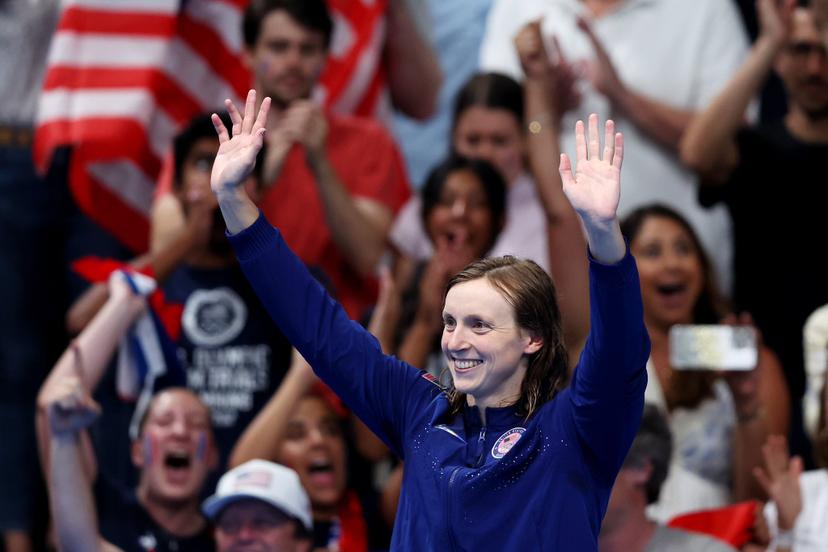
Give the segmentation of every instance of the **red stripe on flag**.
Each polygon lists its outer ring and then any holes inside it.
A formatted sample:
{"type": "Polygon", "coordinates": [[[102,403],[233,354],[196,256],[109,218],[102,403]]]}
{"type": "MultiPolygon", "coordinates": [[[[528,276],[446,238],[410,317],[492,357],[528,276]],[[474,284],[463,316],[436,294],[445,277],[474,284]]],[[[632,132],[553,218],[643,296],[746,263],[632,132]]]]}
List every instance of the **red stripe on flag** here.
{"type": "Polygon", "coordinates": [[[234,53],[228,50],[221,38],[210,26],[192,19],[185,14],[179,19],[179,36],[188,45],[203,59],[216,74],[221,76],[228,84],[232,86],[239,98],[245,98],[252,82],[252,75],[242,61],[240,53],[234,53]]]}
{"type": "Polygon", "coordinates": [[[54,66],[47,73],[44,84],[44,91],[64,88],[79,89],[137,88],[152,94],[158,107],[163,108],[165,112],[179,124],[184,124],[191,118],[204,110],[198,101],[190,96],[178,83],[161,70],[151,68],[141,69],[89,68],[79,72],[76,67],[54,66]]]}
{"type": "Polygon", "coordinates": [[[94,9],[77,6],[71,6],[64,11],[56,31],[70,31],[85,34],[111,34],[123,36],[145,36],[168,37],[174,36],[176,23],[176,15],[156,14],[157,13],[111,11],[103,9],[94,9]]]}
{"type": "Polygon", "coordinates": [[[122,198],[112,192],[105,186],[90,175],[87,171],[87,164],[96,160],[86,156],[82,147],[74,149],[71,159],[69,175],[70,187],[77,203],[81,210],[112,234],[134,252],[139,253],[148,251],[149,223],[146,214],[137,212],[124,202],[122,198]]]}

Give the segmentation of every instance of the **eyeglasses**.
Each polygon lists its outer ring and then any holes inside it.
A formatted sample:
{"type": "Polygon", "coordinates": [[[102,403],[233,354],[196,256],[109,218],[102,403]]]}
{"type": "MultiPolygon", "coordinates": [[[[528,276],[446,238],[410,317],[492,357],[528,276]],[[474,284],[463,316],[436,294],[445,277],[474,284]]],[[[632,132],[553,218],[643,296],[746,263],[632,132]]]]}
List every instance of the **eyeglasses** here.
{"type": "Polygon", "coordinates": [[[815,54],[824,60],[828,59],[828,52],[823,44],[819,43],[801,42],[796,42],[788,45],[786,49],[788,54],[796,61],[805,61],[815,54]]]}

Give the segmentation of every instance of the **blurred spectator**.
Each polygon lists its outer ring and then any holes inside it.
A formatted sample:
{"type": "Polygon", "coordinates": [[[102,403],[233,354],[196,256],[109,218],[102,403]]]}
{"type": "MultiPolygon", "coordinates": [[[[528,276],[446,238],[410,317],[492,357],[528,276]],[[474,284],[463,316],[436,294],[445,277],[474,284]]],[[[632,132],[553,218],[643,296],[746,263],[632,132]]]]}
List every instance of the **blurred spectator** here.
{"type": "MultiPolygon", "coordinates": [[[[187,387],[195,392],[210,409],[220,461],[219,468],[223,470],[232,448],[243,431],[277,388],[290,364],[291,346],[265,312],[243,274],[225,234],[225,226],[210,186],[210,173],[219,143],[211,119],[205,115],[194,120],[174,141],[176,165],[175,193],[184,208],[186,223],[194,228],[192,245],[163,285],[166,301],[184,306],[180,321],[181,332],[176,342],[180,359],[187,373],[187,387]]],[[[246,188],[251,197],[259,197],[259,181],[256,174],[248,179],[246,188]]],[[[230,127],[229,117],[224,123],[230,127]]]]}
{"type": "Polygon", "coordinates": [[[501,175],[489,162],[452,156],[433,169],[421,191],[418,216],[434,252],[430,259],[419,261],[407,281],[399,282],[402,292],[400,325],[395,330],[396,337],[391,353],[413,366],[420,368],[439,378],[447,366],[440,344],[443,327],[443,298],[449,279],[473,261],[485,257],[497,240],[504,225],[506,202],[506,185],[501,175]]]}
{"type": "MultiPolygon", "coordinates": [[[[224,224],[209,185],[212,164],[218,149],[218,137],[208,114],[194,119],[174,140],[174,193],[185,209],[185,226],[163,250],[135,261],[136,266],[150,265],[156,278],[162,283],[165,303],[182,309],[171,308],[172,318],[166,327],[177,348],[178,358],[186,373],[186,384],[210,409],[216,444],[219,452],[219,471],[208,481],[208,487],[214,487],[218,473],[224,469],[231,450],[240,434],[274,392],[289,367],[291,347],[256,299],[238,264],[224,232],[224,224]]],[[[97,448],[108,451],[102,470],[124,483],[131,480],[124,435],[133,407],[115,396],[115,377],[108,377],[98,396],[110,414],[96,428],[95,441],[97,448]]],[[[98,284],[73,306],[68,317],[74,329],[81,330],[106,298],[105,284],[98,284]]],[[[255,171],[245,186],[252,198],[259,196],[260,171],[255,171]]],[[[231,127],[229,116],[221,114],[226,126],[231,127]]]]}
{"type": "Polygon", "coordinates": [[[319,383],[308,364],[296,353],[294,362],[283,383],[265,407],[243,433],[232,453],[230,463],[235,467],[254,459],[274,460],[295,470],[310,499],[313,518],[314,550],[351,552],[368,550],[368,527],[365,513],[370,510],[348,486],[347,451],[343,422],[327,398],[311,389],[319,383]]]}
{"type": "MultiPolygon", "coordinates": [[[[618,129],[624,132],[626,148],[637,153],[625,160],[625,183],[618,212],[622,217],[640,205],[654,202],[665,203],[682,212],[701,236],[707,250],[712,251],[719,280],[729,289],[732,254],[730,223],[725,208],[707,212],[699,206],[696,197],[695,177],[681,166],[677,153],[680,137],[695,112],[704,107],[721,89],[743,59],[748,44],[736,7],[728,0],[663,0],[656,2],[645,0],[498,0],[491,10],[481,53],[481,68],[520,76],[521,68],[511,42],[522,26],[539,19],[545,40],[558,40],[561,52],[576,70],[582,100],[563,117],[564,128],[572,128],[575,121],[595,112],[602,117],[613,117],[618,129]]],[[[561,148],[572,157],[575,144],[567,132],[561,148]]],[[[558,59],[551,51],[553,63],[558,59]]]]}
{"type": "Polygon", "coordinates": [[[809,392],[813,391],[813,404],[807,400],[803,406],[806,428],[814,446],[814,459],[819,469],[802,473],[803,461],[798,457],[790,457],[785,439],[780,436],[771,436],[763,448],[764,469],[757,469],[755,474],[766,490],[771,499],[765,510],[769,525],[775,538],[776,551],[814,552],[828,548],[828,526],[825,522],[828,517],[828,387],[825,383],[825,376],[828,365],[828,306],[823,306],[815,311],[806,324],[804,332],[806,361],[809,379],[809,392]]]}
{"type": "Polygon", "coordinates": [[[391,123],[392,108],[414,119],[425,119],[434,113],[442,79],[440,65],[425,34],[430,18],[424,12],[423,0],[380,0],[369,2],[355,2],[351,0],[326,0],[334,25],[328,58],[314,95],[336,113],[366,117],[374,117],[387,124],[391,123]]]}
{"type": "Polygon", "coordinates": [[[132,323],[145,307],[143,296],[135,295],[122,273],[111,278],[109,299],[101,310],[62,356],[39,393],[37,426],[42,462],[49,484],[53,521],[60,550],[74,551],[98,550],[108,542],[125,551],[208,551],[214,548],[209,528],[199,509],[199,494],[209,471],[215,467],[217,462],[208,409],[193,392],[180,388],[171,388],[158,393],[149,404],[141,422],[137,439],[132,442],[131,457],[140,472],[138,487],[127,490],[98,473],[96,460],[85,430],[101,411],[90,395],[103,375],[115,349],[132,323]]]}
{"type": "Polygon", "coordinates": [[[646,512],[647,506],[657,500],[671,465],[672,445],[670,430],[664,417],[655,405],[646,405],[639,429],[613,486],[599,536],[598,547],[599,552],[723,552],[736,550],[724,543],[708,536],[668,527],[648,519],[646,512]]]}
{"type": "MultiPolygon", "coordinates": [[[[273,100],[268,123],[267,148],[263,165],[263,180],[269,187],[263,197],[261,207],[270,222],[278,226],[289,245],[307,265],[321,269],[330,279],[338,297],[352,318],[359,315],[376,299],[376,284],[371,276],[385,248],[387,234],[395,213],[408,198],[410,192],[399,154],[391,138],[383,128],[372,122],[325,112],[309,99],[325,61],[330,43],[333,23],[322,0],[271,0],[252,3],[245,16],[244,32],[258,97],[270,96],[273,100]]],[[[181,224],[176,204],[159,204],[154,215],[154,249],[167,240],[181,224]]]]}
{"type": "Polygon", "coordinates": [[[312,527],[309,499],[295,471],[280,465],[260,460],[252,460],[224,474],[219,482],[216,493],[204,502],[202,509],[215,526],[216,552],[237,552],[243,550],[254,550],[258,552],[309,552],[311,548],[310,536],[312,527]]]}
{"type": "MultiPolygon", "coordinates": [[[[452,150],[463,156],[483,159],[494,165],[500,172],[508,185],[505,224],[499,238],[487,253],[493,256],[509,254],[534,260],[548,271],[549,262],[545,215],[526,161],[527,149],[525,133],[523,92],[520,85],[505,75],[489,73],[474,75],[461,89],[454,103],[452,138],[452,150]]],[[[420,197],[413,197],[403,208],[394,223],[391,233],[391,241],[403,254],[415,260],[429,259],[434,254],[434,244],[423,225],[420,197]]]]}
{"type": "Polygon", "coordinates": [[[40,384],[63,347],[62,317],[65,306],[64,288],[56,278],[63,271],[59,204],[65,193],[59,170],[43,177],[36,175],[32,158],[33,127],[47,52],[59,12],[58,0],[4,0],[0,5],[0,119],[0,272],[0,402],[0,424],[3,434],[0,450],[0,547],[9,552],[27,552],[32,550],[31,535],[39,523],[41,510],[45,509],[42,484],[36,458],[35,436],[31,421],[34,415],[34,398],[40,384]]]}
{"type": "Polygon", "coordinates": [[[479,51],[487,16],[493,0],[419,0],[429,20],[428,34],[434,54],[438,57],[443,76],[443,83],[439,90],[435,112],[429,119],[419,120],[400,112],[394,114],[394,134],[405,157],[409,178],[414,186],[419,187],[423,185],[430,169],[440,162],[451,146],[452,111],[455,99],[461,88],[477,71],[479,64],[479,51]]]}
{"type": "MultiPolygon", "coordinates": [[[[794,402],[792,411],[796,436],[801,430],[799,403],[804,387],[802,332],[804,322],[814,309],[828,302],[828,270],[818,255],[814,256],[808,236],[821,236],[824,231],[823,218],[828,199],[828,188],[812,184],[824,180],[824,161],[828,155],[828,55],[817,33],[812,10],[795,7],[790,0],[782,6],[772,0],[762,0],[758,3],[762,30],[746,62],[708,109],[693,120],[683,141],[682,155],[686,163],[704,177],[699,199],[706,205],[722,203],[728,207],[733,219],[736,241],[734,302],[737,308],[751,313],[769,346],[778,354],[785,369],[794,402]],[[747,128],[744,124],[743,114],[751,98],[757,91],[772,68],[781,76],[789,97],[789,112],[783,120],[747,128]],[[775,243],[773,258],[768,262],[766,246],[775,243]],[[789,183],[790,190],[779,194],[779,183],[789,183]]],[[[796,450],[803,450],[802,438],[791,441],[796,450]]]]}
{"type": "Polygon", "coordinates": [[[760,449],[768,434],[788,431],[789,399],[779,361],[766,347],[760,346],[757,366],[751,371],[726,373],[723,377],[704,371],[675,370],[670,364],[669,331],[674,324],[751,324],[747,317],[726,316],[717,294],[710,264],[697,237],[686,220],[670,208],[656,205],[637,209],[622,222],[622,229],[637,263],[640,277],[645,321],[652,343],[645,400],[656,405],[667,415],[673,436],[675,452],[670,476],[664,486],[659,500],[650,511],[657,520],[664,521],[688,511],[720,507],[735,501],[764,497],[752,476],[752,470],[760,461],[760,449]]]}

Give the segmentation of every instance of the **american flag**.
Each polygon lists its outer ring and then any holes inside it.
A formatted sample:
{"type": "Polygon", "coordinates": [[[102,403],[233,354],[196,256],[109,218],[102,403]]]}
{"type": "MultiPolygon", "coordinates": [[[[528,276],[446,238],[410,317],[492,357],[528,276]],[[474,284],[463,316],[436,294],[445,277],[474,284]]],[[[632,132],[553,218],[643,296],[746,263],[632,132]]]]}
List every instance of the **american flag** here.
{"type": "MultiPolygon", "coordinates": [[[[64,9],[51,46],[39,108],[34,147],[35,162],[42,171],[47,168],[56,147],[73,146],[68,181],[77,205],[89,216],[136,253],[148,249],[149,217],[155,187],[173,137],[194,115],[221,108],[224,98],[243,99],[253,80],[242,59],[241,19],[248,0],[64,0],[64,9]]],[[[380,61],[385,34],[384,12],[388,1],[356,2],[349,0],[328,0],[336,27],[331,55],[316,95],[333,110],[369,115],[378,113],[385,81],[380,61]]]]}
{"type": "Polygon", "coordinates": [[[52,42],[40,105],[34,148],[35,162],[42,168],[46,167],[56,146],[74,145],[69,177],[72,192],[80,208],[137,253],[147,249],[148,219],[155,185],[166,151],[177,130],[196,114],[221,106],[224,98],[243,98],[251,78],[241,62],[241,15],[247,0],[68,0],[52,42]]]}

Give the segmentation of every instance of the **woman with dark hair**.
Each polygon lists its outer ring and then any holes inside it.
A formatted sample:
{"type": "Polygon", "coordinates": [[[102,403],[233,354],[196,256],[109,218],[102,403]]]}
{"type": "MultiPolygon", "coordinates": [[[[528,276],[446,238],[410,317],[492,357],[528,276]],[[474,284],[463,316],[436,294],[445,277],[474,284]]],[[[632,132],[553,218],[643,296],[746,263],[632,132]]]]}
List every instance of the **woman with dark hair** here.
{"type": "Polygon", "coordinates": [[[726,316],[728,311],[717,289],[711,264],[690,224],[673,209],[658,204],[638,208],[622,221],[621,228],[638,265],[645,321],[652,343],[652,350],[648,366],[649,377],[645,400],[660,407],[668,416],[675,443],[673,465],[653,513],[661,522],[683,512],[726,505],[730,502],[764,497],[752,474],[761,459],[761,447],[769,433],[788,432],[789,398],[779,362],[770,350],[760,345],[757,368],[748,372],[719,374],[703,371],[675,370],[670,363],[669,333],[672,326],[678,324],[750,324],[749,317],[726,316]]]}
{"type": "MultiPolygon", "coordinates": [[[[528,152],[525,135],[523,91],[521,85],[508,76],[494,73],[486,73],[473,76],[458,93],[454,106],[451,141],[453,151],[462,156],[487,160],[500,172],[507,185],[506,216],[501,234],[488,253],[495,255],[510,254],[532,259],[548,271],[550,265],[546,232],[546,219],[526,160],[528,152]]],[[[398,214],[391,232],[391,241],[400,252],[415,261],[427,259],[434,253],[434,246],[422,221],[420,197],[413,197],[398,214]]]]}
{"type": "Polygon", "coordinates": [[[580,121],[577,126],[577,172],[565,154],[559,162],[564,191],[582,220],[590,249],[590,335],[570,384],[565,387],[567,363],[554,284],[535,262],[506,257],[475,261],[450,281],[444,302],[442,346],[453,381],[445,389],[414,367],[382,353],[376,339],[351,320],[311,276],[238,185],[252,169],[265,131],[269,99],[264,100],[255,118],[255,91],[249,92],[244,118],[227,102],[234,120],[232,136],[217,123],[221,147],[213,167],[212,184],[242,267],[273,318],[320,377],[407,464],[391,547],[414,550],[596,550],[599,528],[613,483],[641,419],[649,343],[644,326],[637,270],[621,234],[616,213],[619,199],[623,138],[607,120],[601,149],[597,115],[590,116],[588,134],[580,121]]]}
{"type": "Polygon", "coordinates": [[[395,336],[390,351],[404,361],[438,377],[446,366],[440,347],[440,335],[443,329],[442,310],[443,296],[450,278],[471,262],[487,256],[504,225],[506,186],[499,172],[489,162],[452,155],[432,170],[421,193],[422,203],[422,223],[434,251],[430,259],[417,263],[407,282],[402,283],[400,318],[398,322],[393,321],[381,330],[395,336]]]}

